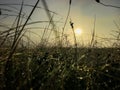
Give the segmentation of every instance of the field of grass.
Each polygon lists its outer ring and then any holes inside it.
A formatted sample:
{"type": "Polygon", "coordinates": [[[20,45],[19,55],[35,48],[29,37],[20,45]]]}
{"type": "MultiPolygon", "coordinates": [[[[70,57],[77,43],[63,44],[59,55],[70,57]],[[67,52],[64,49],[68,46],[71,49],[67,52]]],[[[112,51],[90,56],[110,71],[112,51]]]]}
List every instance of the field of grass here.
{"type": "MultiPolygon", "coordinates": [[[[30,40],[29,36],[24,36],[27,31],[25,27],[28,25],[30,25],[43,22],[43,21],[32,22],[28,23],[31,19],[32,14],[33,14],[35,9],[41,7],[36,7],[40,0],[38,0],[35,5],[20,4],[21,8],[17,14],[16,19],[13,23],[12,27],[7,27],[7,26],[0,23],[0,90],[120,90],[120,35],[118,30],[116,36],[116,37],[114,45],[110,47],[98,46],[97,45],[97,40],[95,40],[95,29],[93,30],[92,39],[89,46],[88,47],[82,46],[78,46],[75,35],[74,30],[73,22],[71,20],[70,23],[71,28],[73,31],[74,41],[74,45],[68,45],[67,40],[66,41],[62,38],[64,38],[64,32],[66,24],[67,23],[70,11],[70,5],[69,8],[68,13],[66,18],[61,37],[58,36],[58,33],[55,28],[55,24],[53,20],[52,21],[51,11],[47,10],[50,8],[45,7],[45,9],[47,13],[50,20],[47,22],[50,24],[46,27],[48,28],[43,28],[43,29],[45,33],[47,29],[48,31],[50,25],[52,25],[52,30],[55,34],[56,35],[55,40],[52,44],[52,45],[48,42],[44,40],[44,33],[43,34],[41,38],[41,42],[37,44],[36,44],[31,40],[30,40]],[[24,15],[23,14],[23,6],[29,6],[33,8],[28,16],[24,15]],[[24,37],[28,37],[26,41],[25,42],[24,37]],[[25,22],[21,23],[24,18],[25,18],[25,22]],[[64,41],[66,44],[66,46],[63,45],[64,41]]],[[[0,16],[2,15],[2,11],[4,10],[9,11],[9,10],[3,8],[1,9],[0,10],[0,16]]],[[[13,5],[4,4],[5,7],[5,5],[9,7],[13,5]]],[[[44,0],[43,3],[46,7],[46,3],[44,0]]],[[[13,6],[11,11],[15,9],[13,6]]],[[[71,5],[71,0],[70,0],[69,4],[71,5]]],[[[5,17],[1,19],[7,20],[5,18],[5,17]]]]}
{"type": "MultiPolygon", "coordinates": [[[[74,56],[74,48],[70,47],[66,48],[50,47],[52,48],[42,47],[38,47],[31,50],[30,50],[26,47],[22,47],[17,49],[10,61],[5,62],[7,61],[1,59],[0,64],[0,75],[1,75],[0,79],[1,83],[0,84],[0,89],[2,90],[3,89],[7,90],[11,88],[11,90],[106,90],[104,89],[111,90],[119,90],[120,86],[120,76],[119,78],[120,72],[120,49],[118,48],[79,48],[78,50],[77,57],[77,61],[75,61],[74,56]]],[[[0,52],[1,53],[4,51],[0,52]]]]}

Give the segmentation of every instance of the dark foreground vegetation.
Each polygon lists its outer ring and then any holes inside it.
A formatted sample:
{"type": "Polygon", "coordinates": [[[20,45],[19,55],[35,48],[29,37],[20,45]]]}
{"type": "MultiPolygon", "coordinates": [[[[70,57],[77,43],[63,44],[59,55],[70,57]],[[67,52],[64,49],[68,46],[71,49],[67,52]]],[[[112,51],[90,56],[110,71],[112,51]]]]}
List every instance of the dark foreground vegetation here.
{"type": "Polygon", "coordinates": [[[4,90],[2,89],[9,90],[119,90],[120,88],[120,49],[118,48],[79,48],[77,51],[77,61],[75,61],[74,52],[74,48],[70,47],[66,48],[54,47],[49,48],[43,47],[38,47],[34,49],[29,49],[26,47],[22,47],[17,49],[10,61],[5,61],[6,54],[2,54],[6,52],[6,50],[0,50],[0,55],[2,56],[0,60],[0,90],[4,90]]]}

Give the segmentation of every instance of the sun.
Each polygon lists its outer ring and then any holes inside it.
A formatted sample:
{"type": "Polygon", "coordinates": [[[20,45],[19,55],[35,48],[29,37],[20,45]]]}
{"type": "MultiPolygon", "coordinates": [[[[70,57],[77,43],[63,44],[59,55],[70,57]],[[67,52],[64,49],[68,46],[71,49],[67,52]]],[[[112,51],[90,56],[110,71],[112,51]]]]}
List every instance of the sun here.
{"type": "Polygon", "coordinates": [[[75,29],[75,34],[77,35],[81,35],[82,31],[82,29],[78,28],[75,29]]]}

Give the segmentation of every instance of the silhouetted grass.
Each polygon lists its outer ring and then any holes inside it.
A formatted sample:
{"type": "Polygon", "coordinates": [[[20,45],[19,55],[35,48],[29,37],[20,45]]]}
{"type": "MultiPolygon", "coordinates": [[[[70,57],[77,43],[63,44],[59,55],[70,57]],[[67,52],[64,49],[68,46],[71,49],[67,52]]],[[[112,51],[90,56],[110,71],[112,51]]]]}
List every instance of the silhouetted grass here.
{"type": "MultiPolygon", "coordinates": [[[[16,19],[11,27],[8,27],[5,25],[0,25],[7,28],[7,30],[0,30],[0,90],[10,90],[8,89],[15,90],[106,90],[119,90],[120,88],[120,47],[119,40],[120,42],[119,36],[120,36],[119,32],[119,28],[118,24],[115,23],[118,29],[117,33],[117,37],[116,37],[112,39],[116,42],[115,43],[114,47],[107,48],[103,46],[99,47],[95,44],[95,37],[100,38],[103,40],[108,40],[109,38],[100,37],[95,35],[95,24],[96,22],[94,20],[94,27],[92,35],[92,39],[90,45],[87,45],[91,47],[82,47],[78,46],[76,38],[74,31],[74,26],[72,21],[70,21],[70,25],[73,32],[74,41],[74,45],[72,46],[67,45],[67,47],[64,47],[63,43],[57,42],[55,38],[53,41],[51,46],[49,43],[50,32],[49,35],[46,41],[45,41],[44,37],[47,32],[46,30],[49,30],[50,23],[51,24],[53,24],[53,28],[56,21],[53,21],[53,16],[49,15],[48,14],[50,20],[48,21],[42,21],[28,22],[35,9],[40,7],[37,6],[39,0],[38,0],[35,5],[28,5],[23,3],[21,4],[12,4],[15,5],[21,5],[21,9],[17,13],[16,19]],[[34,29],[36,28],[45,30],[44,31],[42,38],[39,38],[43,41],[38,44],[34,43],[30,38],[30,37],[25,34],[27,30],[34,29]],[[23,25],[21,21],[25,17],[22,17],[23,11],[23,6],[28,6],[33,7],[32,11],[31,12],[27,17],[23,25]],[[47,28],[35,27],[32,26],[31,28],[24,28],[28,25],[32,25],[38,23],[44,23],[42,22],[47,22],[48,24],[47,28]],[[24,38],[27,38],[27,41],[24,41],[24,38]],[[51,23],[51,21],[53,22],[55,23],[51,23]]],[[[69,16],[70,8],[64,25],[64,30],[67,22],[68,16],[69,16]]],[[[53,11],[47,10],[50,8],[46,7],[48,8],[45,8],[46,12],[50,14],[53,11]]],[[[63,38],[64,32],[62,33],[60,33],[62,37],[62,42],[66,42],[68,44],[63,38]]],[[[11,7],[13,5],[11,4],[5,4],[11,7]]],[[[70,0],[69,4],[71,5],[71,0],[70,0]]],[[[28,33],[33,33],[32,31],[28,33]]],[[[0,5],[4,5],[4,4],[0,4],[0,5]]]]}

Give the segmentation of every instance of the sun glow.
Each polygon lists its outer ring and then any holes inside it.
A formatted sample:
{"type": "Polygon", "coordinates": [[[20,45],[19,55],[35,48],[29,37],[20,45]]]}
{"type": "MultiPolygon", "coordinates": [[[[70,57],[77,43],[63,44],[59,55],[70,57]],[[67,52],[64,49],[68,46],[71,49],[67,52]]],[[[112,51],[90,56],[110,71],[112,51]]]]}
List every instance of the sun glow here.
{"type": "Polygon", "coordinates": [[[82,33],[82,29],[78,28],[76,29],[75,30],[75,34],[77,35],[81,35],[82,33]]]}

